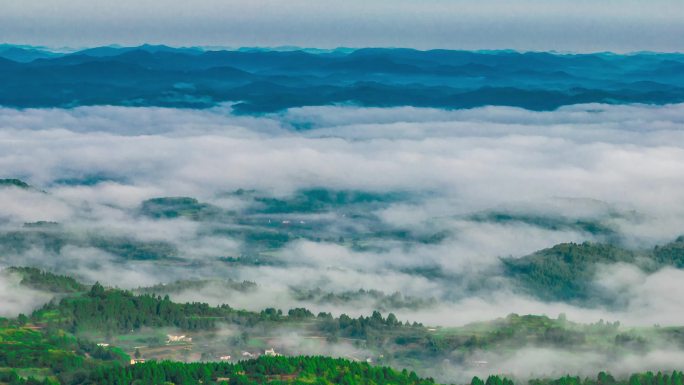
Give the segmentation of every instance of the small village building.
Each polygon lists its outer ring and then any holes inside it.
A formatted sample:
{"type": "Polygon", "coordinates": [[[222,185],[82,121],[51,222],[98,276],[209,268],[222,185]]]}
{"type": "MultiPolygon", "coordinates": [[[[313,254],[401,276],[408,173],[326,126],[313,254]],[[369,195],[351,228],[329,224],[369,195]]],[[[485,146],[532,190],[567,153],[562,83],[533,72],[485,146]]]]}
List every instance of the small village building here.
{"type": "Polygon", "coordinates": [[[274,348],[269,349],[265,350],[264,355],[273,357],[277,356],[279,356],[281,355],[276,352],[275,352],[274,348]]]}
{"type": "Polygon", "coordinates": [[[178,342],[192,342],[192,338],[185,335],[167,335],[167,343],[178,342]]]}

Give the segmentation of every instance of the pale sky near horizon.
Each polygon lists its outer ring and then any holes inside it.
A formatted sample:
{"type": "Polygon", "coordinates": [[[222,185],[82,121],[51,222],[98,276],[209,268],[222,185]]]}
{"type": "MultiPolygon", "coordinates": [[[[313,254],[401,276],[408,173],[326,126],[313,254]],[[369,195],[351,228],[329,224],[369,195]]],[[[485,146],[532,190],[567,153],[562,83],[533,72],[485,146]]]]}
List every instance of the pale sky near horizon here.
{"type": "Polygon", "coordinates": [[[0,0],[0,42],[78,48],[111,44],[134,45],[146,43],[179,46],[294,46],[328,48],[341,47],[406,47],[419,48],[549,50],[576,52],[610,51],[617,52],[649,51],[684,52],[684,0],[593,0],[291,0],[287,1],[267,0],[119,0],[115,1],[95,0],[0,0]]]}

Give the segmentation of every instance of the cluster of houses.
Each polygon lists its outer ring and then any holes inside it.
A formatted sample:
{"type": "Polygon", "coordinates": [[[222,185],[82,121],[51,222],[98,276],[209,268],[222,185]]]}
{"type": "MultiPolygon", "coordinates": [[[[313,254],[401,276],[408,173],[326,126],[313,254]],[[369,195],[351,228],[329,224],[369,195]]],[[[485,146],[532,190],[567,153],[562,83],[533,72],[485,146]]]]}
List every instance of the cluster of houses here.
{"type": "MultiPolygon", "coordinates": [[[[260,356],[271,356],[269,357],[281,356],[281,353],[276,352],[274,348],[270,348],[263,351],[263,353],[257,352],[241,351],[241,359],[249,359],[256,358],[260,356]]],[[[176,343],[188,343],[192,342],[192,338],[185,335],[167,335],[167,344],[176,343]]],[[[230,354],[218,356],[219,361],[231,361],[233,358],[230,354]]],[[[131,366],[138,363],[144,363],[146,359],[140,358],[132,358],[130,362],[131,366]]],[[[102,343],[98,343],[98,346],[106,347],[110,344],[102,343]]]]}
{"type": "Polygon", "coordinates": [[[167,335],[167,344],[172,343],[183,342],[188,343],[192,342],[192,338],[185,335],[167,335]]]}
{"type": "MultiPolygon", "coordinates": [[[[281,356],[281,354],[276,352],[274,348],[264,350],[263,354],[258,352],[253,353],[248,351],[242,351],[241,354],[242,359],[249,359],[256,358],[262,355],[265,356],[275,357],[276,356],[281,356]]],[[[219,356],[219,360],[224,361],[230,361],[233,357],[230,355],[222,355],[224,356],[219,356]]]]}
{"type": "Polygon", "coordinates": [[[280,356],[280,354],[275,352],[274,348],[269,349],[265,350],[264,355],[267,356],[275,357],[276,356],[280,356]]]}

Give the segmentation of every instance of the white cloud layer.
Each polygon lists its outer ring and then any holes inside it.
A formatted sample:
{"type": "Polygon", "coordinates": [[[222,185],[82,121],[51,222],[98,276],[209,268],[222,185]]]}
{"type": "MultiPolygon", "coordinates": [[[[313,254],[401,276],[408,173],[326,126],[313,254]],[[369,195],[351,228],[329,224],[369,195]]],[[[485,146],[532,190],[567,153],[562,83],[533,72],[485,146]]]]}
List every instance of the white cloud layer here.
{"type": "MultiPolygon", "coordinates": [[[[500,256],[518,257],[561,242],[592,240],[592,236],[577,229],[544,230],[530,225],[477,223],[463,219],[464,215],[491,209],[555,215],[573,220],[603,218],[634,247],[647,247],[672,240],[684,232],[684,104],[660,106],[580,105],[549,112],[533,112],[513,108],[489,107],[459,111],[407,108],[306,107],[261,117],[237,117],[225,106],[203,111],[156,108],[84,107],[73,109],[0,109],[0,177],[20,177],[42,190],[0,189],[0,224],[10,229],[37,220],[59,221],[74,232],[103,231],[144,240],[172,242],[184,259],[200,261],[236,253],[241,243],[232,238],[208,235],[200,224],[187,220],[154,221],[133,214],[142,200],[162,196],[189,196],[230,209],[242,204],[220,194],[240,188],[252,188],[282,195],[308,187],[410,192],[418,199],[393,205],[376,212],[383,222],[420,231],[436,228],[450,231],[443,243],[406,248],[388,243],[385,251],[353,251],[345,246],[301,241],[290,244],[276,254],[289,265],[231,268],[210,263],[203,265],[123,263],[110,254],[84,247],[68,247],[58,256],[47,256],[40,250],[1,256],[4,263],[37,265],[75,273],[87,280],[132,287],[185,278],[210,276],[255,281],[261,286],[257,292],[236,297],[212,288],[176,297],[257,309],[275,305],[303,305],[287,292],[289,286],[319,287],[335,292],[366,288],[440,300],[430,310],[396,312],[402,318],[431,324],[454,325],[506,315],[511,312],[556,314],[564,312],[573,320],[617,319],[633,324],[676,323],[681,321],[680,270],[665,270],[649,276],[629,269],[609,275],[621,278],[602,282],[608,289],[631,298],[626,311],[589,310],[558,303],[544,303],[514,293],[497,279],[480,283],[493,291],[465,299],[462,294],[475,283],[464,278],[498,271],[500,256]],[[457,278],[447,285],[406,271],[419,266],[436,266],[457,278]],[[56,181],[99,177],[108,180],[92,185],[67,186],[56,181]],[[313,129],[296,131],[303,122],[313,129]]],[[[316,310],[367,314],[371,306],[347,308],[303,303],[316,310]]]]}

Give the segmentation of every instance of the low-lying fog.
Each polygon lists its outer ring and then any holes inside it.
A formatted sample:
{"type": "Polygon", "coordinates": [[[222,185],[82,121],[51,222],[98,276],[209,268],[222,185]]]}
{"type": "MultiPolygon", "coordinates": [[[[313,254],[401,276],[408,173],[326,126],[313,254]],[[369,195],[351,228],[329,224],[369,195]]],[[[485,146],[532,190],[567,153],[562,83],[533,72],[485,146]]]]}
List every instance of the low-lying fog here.
{"type": "MultiPolygon", "coordinates": [[[[641,250],[671,241],[684,232],[684,104],[660,106],[577,105],[543,113],[499,106],[460,111],[407,108],[310,107],[259,117],[234,116],[229,107],[200,110],[152,108],[88,107],[65,109],[0,109],[0,178],[21,178],[34,188],[0,187],[0,224],[5,232],[24,228],[24,224],[41,221],[57,222],[71,234],[107,234],[144,241],[169,243],[178,250],[173,261],[127,260],[96,247],[73,243],[51,253],[42,247],[6,251],[0,257],[2,265],[29,265],[77,276],[86,281],[133,288],[186,279],[227,279],[257,283],[251,291],[239,292],[214,284],[171,294],[176,301],[199,300],[255,310],[273,306],[285,309],[297,306],[338,314],[367,315],[379,304],[365,296],[345,303],[310,300],[294,294],[292,288],[340,293],[374,289],[389,295],[398,292],[407,300],[425,300],[420,306],[390,308],[400,319],[450,327],[511,314],[566,314],[571,321],[592,322],[602,318],[635,325],[680,324],[682,320],[684,271],[669,268],[648,274],[631,265],[605,266],[596,283],[626,300],[621,309],[589,308],[563,303],[546,303],[515,290],[501,272],[501,257],[518,257],[564,242],[605,241],[605,237],[570,226],[547,228],[523,222],[473,221],[471,215],[493,210],[573,221],[599,221],[612,229],[622,246],[641,250]],[[297,239],[265,253],[279,264],[228,264],[220,258],[241,255],[246,241],[230,234],[207,231],[206,223],[188,218],[156,219],[139,214],[140,203],[150,198],[186,196],[238,214],[251,203],[233,192],[241,188],[285,199],[298,191],[312,188],[402,194],[402,198],[368,209],[375,222],[347,215],[342,206],[325,212],[261,215],[279,224],[327,222],[323,240],[297,239]],[[436,242],[406,241],[373,235],[378,226],[405,231],[415,237],[446,234],[436,242]],[[328,238],[372,236],[369,247],[355,247],[328,238]],[[439,280],[420,272],[427,268],[440,270],[439,280]]],[[[46,294],[28,291],[4,277],[0,284],[1,316],[26,312],[44,300],[46,294]]]]}

